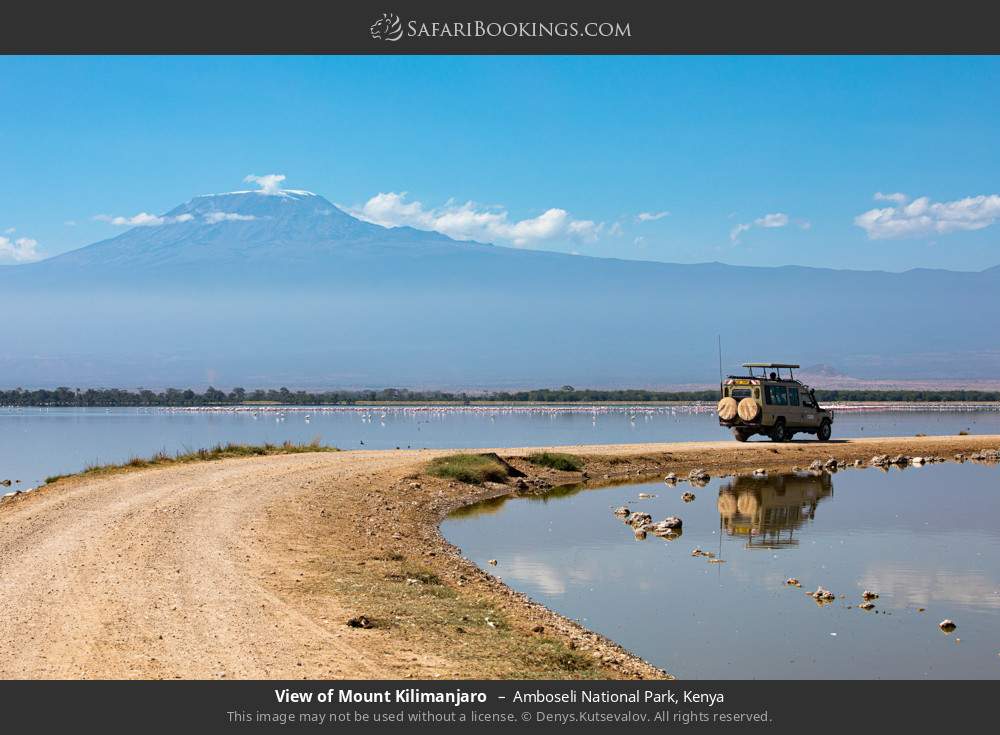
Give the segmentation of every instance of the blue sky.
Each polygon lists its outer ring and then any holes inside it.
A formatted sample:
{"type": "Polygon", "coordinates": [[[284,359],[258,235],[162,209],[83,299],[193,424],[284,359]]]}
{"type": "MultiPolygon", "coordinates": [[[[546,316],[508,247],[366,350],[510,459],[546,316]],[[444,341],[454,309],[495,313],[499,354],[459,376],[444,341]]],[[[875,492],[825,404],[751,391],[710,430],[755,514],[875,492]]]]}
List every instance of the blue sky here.
{"type": "Polygon", "coordinates": [[[243,188],[246,175],[283,174],[283,186],[312,190],[376,222],[422,226],[510,245],[634,259],[901,270],[919,266],[978,270],[1000,262],[1000,58],[636,57],[7,58],[0,58],[0,195],[0,264],[55,254],[122,232],[110,219],[162,213],[195,195],[243,188]]]}

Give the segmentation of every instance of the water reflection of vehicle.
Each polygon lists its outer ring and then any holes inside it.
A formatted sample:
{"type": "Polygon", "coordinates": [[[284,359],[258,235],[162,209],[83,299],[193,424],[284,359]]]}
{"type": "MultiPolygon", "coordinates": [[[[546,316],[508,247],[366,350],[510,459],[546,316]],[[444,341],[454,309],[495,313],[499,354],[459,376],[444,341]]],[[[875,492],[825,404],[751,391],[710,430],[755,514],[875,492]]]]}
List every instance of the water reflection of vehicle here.
{"type": "Polygon", "coordinates": [[[816,475],[779,475],[766,478],[738,477],[721,486],[717,505],[720,516],[720,526],[728,535],[746,537],[748,548],[775,548],[799,544],[794,535],[795,530],[814,517],[817,505],[833,492],[831,475],[823,473],[816,475]]]}

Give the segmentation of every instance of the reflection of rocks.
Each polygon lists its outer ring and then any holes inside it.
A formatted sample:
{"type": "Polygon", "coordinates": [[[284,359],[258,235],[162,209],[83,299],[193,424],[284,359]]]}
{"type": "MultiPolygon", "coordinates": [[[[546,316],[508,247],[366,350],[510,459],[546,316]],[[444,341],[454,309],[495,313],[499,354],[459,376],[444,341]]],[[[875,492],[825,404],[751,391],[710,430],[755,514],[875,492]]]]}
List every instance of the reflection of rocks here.
{"type": "Polygon", "coordinates": [[[832,495],[832,476],[822,471],[815,475],[775,475],[763,480],[746,476],[734,478],[720,487],[717,506],[723,528],[729,535],[746,537],[748,546],[770,548],[798,544],[793,532],[814,517],[816,508],[821,500],[832,495]]]}
{"type": "Polygon", "coordinates": [[[695,494],[690,492],[686,492],[682,494],[682,502],[688,503],[694,501],[696,498],[695,494]]]}

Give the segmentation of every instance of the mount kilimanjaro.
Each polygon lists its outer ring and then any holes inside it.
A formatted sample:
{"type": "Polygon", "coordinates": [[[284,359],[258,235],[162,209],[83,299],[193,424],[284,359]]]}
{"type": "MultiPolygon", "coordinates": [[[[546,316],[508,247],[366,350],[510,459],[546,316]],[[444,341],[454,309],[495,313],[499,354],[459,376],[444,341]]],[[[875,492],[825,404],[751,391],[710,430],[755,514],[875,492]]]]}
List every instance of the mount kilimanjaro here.
{"type": "Polygon", "coordinates": [[[716,335],[721,335],[729,369],[750,358],[833,364],[863,378],[994,378],[1000,371],[1000,266],[974,273],[919,269],[898,273],[793,267],[759,268],[710,263],[680,264],[585,257],[454,240],[442,234],[405,227],[388,228],[356,219],[315,193],[289,190],[200,196],[118,236],[35,263],[0,267],[7,312],[0,334],[0,381],[7,386],[216,386],[367,387],[513,387],[571,383],[580,386],[659,386],[713,383],[717,377],[716,335]]]}

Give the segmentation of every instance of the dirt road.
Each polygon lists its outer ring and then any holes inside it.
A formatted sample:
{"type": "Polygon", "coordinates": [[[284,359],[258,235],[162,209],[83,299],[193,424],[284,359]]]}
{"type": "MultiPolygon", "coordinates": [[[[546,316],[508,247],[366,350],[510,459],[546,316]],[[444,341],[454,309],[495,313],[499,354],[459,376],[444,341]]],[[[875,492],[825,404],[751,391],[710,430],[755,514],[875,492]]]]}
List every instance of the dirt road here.
{"type": "MultiPolygon", "coordinates": [[[[466,561],[438,535],[437,524],[446,512],[467,502],[509,491],[502,487],[483,488],[421,476],[422,464],[444,451],[351,451],[215,461],[65,480],[0,504],[0,678],[357,678],[542,676],[650,677],[664,674],[614,645],[518,595],[466,561]],[[373,620],[373,629],[348,627],[347,619],[363,614],[373,620]]],[[[714,472],[804,466],[813,458],[866,459],[876,453],[952,454],[1000,447],[1000,437],[967,436],[863,440],[835,443],[708,443],[575,447],[565,449],[584,458],[591,483],[598,484],[702,466],[714,472]]],[[[579,479],[576,474],[541,470],[518,459],[530,449],[497,450],[517,466],[555,482],[579,479]]]]}

